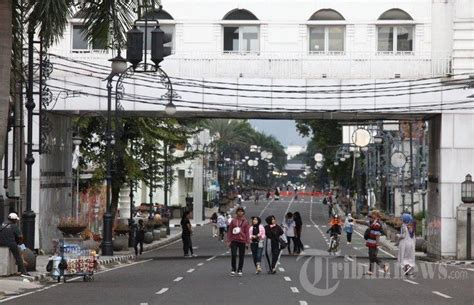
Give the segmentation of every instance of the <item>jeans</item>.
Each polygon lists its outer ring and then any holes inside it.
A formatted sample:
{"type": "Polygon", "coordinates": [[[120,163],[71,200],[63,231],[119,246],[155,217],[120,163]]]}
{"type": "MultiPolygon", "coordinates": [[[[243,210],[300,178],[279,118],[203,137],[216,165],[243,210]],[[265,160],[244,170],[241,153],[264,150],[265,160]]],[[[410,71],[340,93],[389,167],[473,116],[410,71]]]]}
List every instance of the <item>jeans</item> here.
{"type": "Polygon", "coordinates": [[[372,272],[373,270],[373,264],[375,263],[380,266],[381,264],[382,266],[382,262],[378,257],[378,248],[369,248],[369,271],[372,272]]]}
{"type": "Polygon", "coordinates": [[[259,248],[258,246],[258,242],[254,242],[252,243],[251,244],[251,248],[253,259],[255,266],[257,266],[257,262],[259,265],[261,262],[262,255],[263,251],[263,248],[259,248]]]}
{"type": "Polygon", "coordinates": [[[352,232],[347,232],[347,242],[349,242],[350,243],[352,239],[352,232]]]}
{"type": "Polygon", "coordinates": [[[18,245],[14,244],[8,246],[10,250],[16,261],[17,267],[18,265],[18,270],[20,273],[25,274],[26,272],[26,268],[25,268],[23,263],[23,259],[20,253],[20,251],[18,245]]]}
{"type": "Polygon", "coordinates": [[[190,251],[191,256],[193,253],[193,251],[191,237],[190,235],[182,235],[183,249],[185,257],[186,256],[187,256],[190,251]]]}
{"type": "Polygon", "coordinates": [[[230,246],[231,248],[231,261],[232,271],[236,271],[241,272],[243,268],[245,252],[245,247],[246,247],[245,243],[238,242],[236,241],[232,241],[230,246]],[[237,249],[239,253],[239,264],[238,269],[236,269],[237,249]]]}
{"type": "Polygon", "coordinates": [[[294,252],[296,252],[296,241],[295,237],[291,237],[287,236],[288,246],[287,244],[289,254],[293,253],[291,251],[291,244],[293,241],[294,248],[294,252]]]}
{"type": "Polygon", "coordinates": [[[140,256],[143,252],[143,248],[144,240],[139,238],[135,238],[134,243],[135,254],[137,255],[140,254],[140,256]],[[140,252],[138,252],[138,245],[140,245],[140,252]]]}

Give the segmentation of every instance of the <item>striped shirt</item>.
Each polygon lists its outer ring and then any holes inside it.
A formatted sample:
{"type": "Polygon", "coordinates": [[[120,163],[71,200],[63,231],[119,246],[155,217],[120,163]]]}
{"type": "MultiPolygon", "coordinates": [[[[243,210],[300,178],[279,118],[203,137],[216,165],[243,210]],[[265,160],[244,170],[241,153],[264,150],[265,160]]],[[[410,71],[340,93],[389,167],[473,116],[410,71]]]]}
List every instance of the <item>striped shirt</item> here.
{"type": "Polygon", "coordinates": [[[370,248],[377,248],[377,240],[382,234],[382,226],[379,220],[374,220],[370,225],[370,231],[368,240],[366,242],[366,246],[370,248]]]}

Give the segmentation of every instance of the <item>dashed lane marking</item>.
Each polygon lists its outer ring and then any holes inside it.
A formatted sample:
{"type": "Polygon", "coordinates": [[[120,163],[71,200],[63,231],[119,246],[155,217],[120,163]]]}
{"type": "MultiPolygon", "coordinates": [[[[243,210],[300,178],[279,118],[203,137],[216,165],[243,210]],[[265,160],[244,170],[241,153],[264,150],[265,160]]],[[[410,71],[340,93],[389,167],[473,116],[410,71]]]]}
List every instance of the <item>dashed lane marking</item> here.
{"type": "Polygon", "coordinates": [[[350,257],[351,256],[346,255],[345,258],[350,261],[352,262],[355,260],[350,257]]]}
{"type": "Polygon", "coordinates": [[[189,273],[191,273],[195,271],[195,270],[196,269],[192,268],[186,271],[189,273]]]}
{"type": "Polygon", "coordinates": [[[281,272],[285,272],[285,269],[283,267],[279,267],[279,271],[281,272]]]}
{"type": "Polygon", "coordinates": [[[300,300],[299,303],[301,305],[307,305],[309,304],[305,301],[300,300]]]}
{"type": "Polygon", "coordinates": [[[291,291],[294,293],[299,293],[299,291],[297,287],[290,287],[291,291]]]}
{"type": "Polygon", "coordinates": [[[140,303],[140,305],[148,305],[148,303],[140,303]]]}
{"type": "Polygon", "coordinates": [[[162,288],[162,289],[155,293],[158,295],[160,295],[168,291],[170,289],[168,288],[162,288]]]}
{"type": "Polygon", "coordinates": [[[417,283],[417,282],[406,279],[403,280],[403,281],[414,285],[418,285],[420,283],[417,283]]]}
{"type": "Polygon", "coordinates": [[[432,293],[447,299],[451,299],[452,297],[450,296],[437,291],[432,291],[432,293]]]}
{"type": "Polygon", "coordinates": [[[197,266],[203,266],[205,264],[203,263],[198,263],[197,266]]]}
{"type": "Polygon", "coordinates": [[[214,257],[211,257],[205,260],[209,262],[215,258],[216,258],[216,256],[212,256],[214,257]]]}
{"type": "Polygon", "coordinates": [[[305,250],[306,249],[309,249],[311,247],[308,245],[304,245],[305,250]]]}
{"type": "Polygon", "coordinates": [[[291,278],[286,276],[285,278],[284,276],[285,281],[290,282],[291,280],[291,278]]]}
{"type": "Polygon", "coordinates": [[[465,270],[471,271],[474,272],[474,269],[472,268],[466,268],[465,270]]]}
{"type": "Polygon", "coordinates": [[[176,277],[178,278],[174,279],[174,282],[178,282],[182,280],[184,278],[182,277],[176,277]]]}
{"type": "Polygon", "coordinates": [[[307,228],[310,228],[312,226],[310,225],[306,225],[307,228]]]}

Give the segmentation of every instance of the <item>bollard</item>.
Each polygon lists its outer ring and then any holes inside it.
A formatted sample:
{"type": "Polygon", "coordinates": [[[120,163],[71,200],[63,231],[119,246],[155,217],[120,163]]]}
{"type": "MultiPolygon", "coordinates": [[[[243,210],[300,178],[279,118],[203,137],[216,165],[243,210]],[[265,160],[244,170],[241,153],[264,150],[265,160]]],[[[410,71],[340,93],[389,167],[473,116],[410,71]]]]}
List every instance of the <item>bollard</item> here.
{"type": "Polygon", "coordinates": [[[467,223],[466,225],[467,229],[467,233],[466,254],[466,260],[471,260],[471,246],[472,240],[471,235],[472,227],[471,219],[472,221],[471,213],[471,209],[470,206],[467,210],[467,223]]]}

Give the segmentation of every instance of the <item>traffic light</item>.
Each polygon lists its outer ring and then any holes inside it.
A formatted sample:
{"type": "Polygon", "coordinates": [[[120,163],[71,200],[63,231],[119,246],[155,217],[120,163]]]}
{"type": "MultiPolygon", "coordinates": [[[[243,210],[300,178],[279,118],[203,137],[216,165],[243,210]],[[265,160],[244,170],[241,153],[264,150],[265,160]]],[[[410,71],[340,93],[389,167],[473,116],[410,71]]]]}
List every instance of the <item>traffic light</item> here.
{"type": "Polygon", "coordinates": [[[139,63],[143,60],[143,32],[138,29],[136,25],[131,30],[127,32],[127,54],[126,59],[132,64],[135,69],[139,63]]]}
{"type": "Polygon", "coordinates": [[[166,33],[160,29],[159,24],[151,33],[151,58],[154,63],[158,66],[161,61],[167,56],[171,55],[171,47],[164,46],[172,41],[172,35],[166,33]]]}

